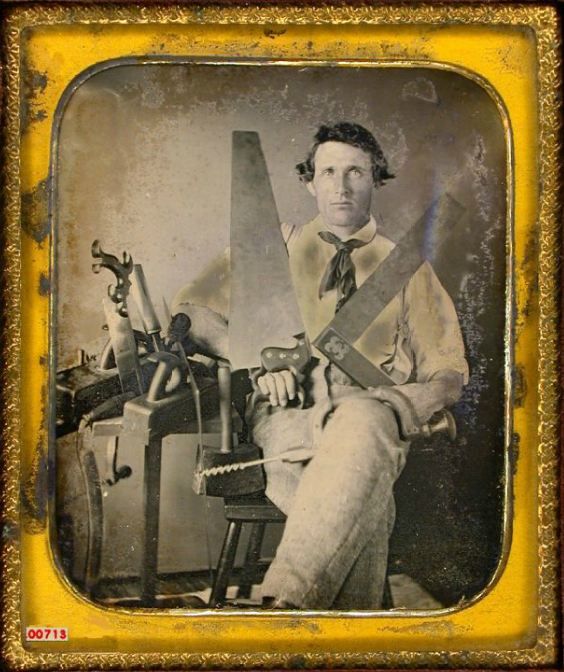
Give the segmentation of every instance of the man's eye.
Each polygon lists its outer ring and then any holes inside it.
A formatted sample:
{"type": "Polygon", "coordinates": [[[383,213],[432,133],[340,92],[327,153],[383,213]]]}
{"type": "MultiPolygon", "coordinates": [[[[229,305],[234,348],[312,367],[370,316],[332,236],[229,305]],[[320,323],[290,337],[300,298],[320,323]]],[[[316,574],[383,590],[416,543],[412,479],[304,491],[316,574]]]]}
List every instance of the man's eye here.
{"type": "Polygon", "coordinates": [[[334,169],[330,168],[327,168],[322,171],[322,174],[327,175],[333,175],[334,173],[334,169]]]}
{"type": "Polygon", "coordinates": [[[354,176],[360,176],[364,173],[363,172],[360,168],[353,168],[352,170],[351,168],[350,174],[354,176]]]}

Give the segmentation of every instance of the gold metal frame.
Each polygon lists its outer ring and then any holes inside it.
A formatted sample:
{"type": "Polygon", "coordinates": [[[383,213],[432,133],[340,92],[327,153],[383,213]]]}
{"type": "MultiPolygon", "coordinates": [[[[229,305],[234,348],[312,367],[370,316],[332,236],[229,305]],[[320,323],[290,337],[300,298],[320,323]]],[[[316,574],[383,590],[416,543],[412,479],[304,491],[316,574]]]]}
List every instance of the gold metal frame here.
{"type": "Polygon", "coordinates": [[[196,667],[445,666],[549,665],[557,660],[558,565],[557,561],[558,411],[557,359],[559,222],[558,217],[558,147],[559,36],[556,12],[547,6],[474,6],[284,7],[50,7],[46,5],[11,10],[5,24],[6,92],[4,300],[6,311],[3,444],[4,448],[3,511],[6,520],[4,554],[4,658],[13,669],[138,667],[151,665],[196,667]],[[53,272],[46,206],[52,124],[60,97],[77,74],[102,61],[129,56],[149,63],[158,59],[158,44],[165,44],[168,55],[233,62],[242,51],[260,63],[308,64],[437,66],[457,70],[479,80],[507,114],[509,220],[506,333],[507,436],[511,427],[520,437],[520,455],[515,465],[506,455],[507,484],[513,467],[513,509],[506,491],[506,532],[513,528],[512,546],[506,533],[503,563],[487,590],[461,608],[421,613],[296,613],[290,614],[118,611],[94,605],[73,590],[58,571],[50,547],[45,503],[36,493],[45,491],[49,406],[49,346],[51,301],[43,288],[53,272]],[[22,630],[26,625],[68,625],[70,642],[23,646],[22,630]],[[46,74],[46,84],[24,92],[31,113],[24,129],[20,124],[23,86],[22,56],[36,70],[46,74]],[[523,373],[527,391],[517,406],[510,393],[513,362],[523,373]]]}

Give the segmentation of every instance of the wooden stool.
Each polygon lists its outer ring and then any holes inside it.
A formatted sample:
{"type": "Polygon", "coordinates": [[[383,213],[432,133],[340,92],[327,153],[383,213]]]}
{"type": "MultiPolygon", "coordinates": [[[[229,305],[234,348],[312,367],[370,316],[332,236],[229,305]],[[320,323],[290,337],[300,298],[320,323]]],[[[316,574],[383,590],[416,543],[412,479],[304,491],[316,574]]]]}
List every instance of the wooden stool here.
{"type": "MultiPolygon", "coordinates": [[[[237,592],[237,598],[249,598],[252,588],[261,560],[260,553],[267,523],[285,523],[287,516],[279,509],[263,494],[256,495],[228,498],[224,500],[224,512],[228,525],[217,567],[216,575],[209,602],[210,607],[220,606],[224,603],[231,574],[233,569],[240,536],[243,524],[248,523],[252,524],[249,540],[237,592]]],[[[387,609],[393,608],[393,604],[389,581],[386,575],[382,608],[387,609]]]]}
{"type": "Polygon", "coordinates": [[[220,606],[225,600],[227,589],[234,564],[240,536],[243,525],[249,522],[252,526],[241,577],[236,597],[245,598],[249,597],[260,560],[260,555],[266,524],[271,523],[282,523],[286,522],[286,516],[263,494],[228,498],[224,500],[224,511],[228,525],[218,564],[214,583],[209,603],[210,607],[220,606]]]}

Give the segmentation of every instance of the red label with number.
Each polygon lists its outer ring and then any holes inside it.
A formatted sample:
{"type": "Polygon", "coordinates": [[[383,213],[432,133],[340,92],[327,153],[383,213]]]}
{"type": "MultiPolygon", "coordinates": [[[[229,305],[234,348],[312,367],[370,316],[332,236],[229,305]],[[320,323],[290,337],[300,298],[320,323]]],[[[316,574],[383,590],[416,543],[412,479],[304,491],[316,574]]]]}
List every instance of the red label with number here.
{"type": "Polygon", "coordinates": [[[63,642],[68,641],[69,636],[68,632],[68,628],[64,627],[38,626],[26,626],[25,637],[26,641],[31,642],[63,642]]]}

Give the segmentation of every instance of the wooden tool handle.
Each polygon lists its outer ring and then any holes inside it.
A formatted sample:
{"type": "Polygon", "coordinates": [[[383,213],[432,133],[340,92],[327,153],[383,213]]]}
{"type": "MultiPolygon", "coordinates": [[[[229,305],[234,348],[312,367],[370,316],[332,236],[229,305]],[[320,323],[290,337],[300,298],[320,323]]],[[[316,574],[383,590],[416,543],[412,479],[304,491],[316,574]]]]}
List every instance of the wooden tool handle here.
{"type": "Polygon", "coordinates": [[[144,328],[147,334],[160,333],[161,326],[150,297],[148,290],[146,281],[141,264],[134,264],[132,274],[132,283],[131,292],[141,316],[144,328]]]}
{"type": "Polygon", "coordinates": [[[219,401],[219,405],[221,425],[221,453],[228,453],[232,452],[232,421],[231,398],[231,371],[229,365],[220,364],[218,370],[219,401]]]}
{"type": "Polygon", "coordinates": [[[148,357],[149,361],[157,362],[157,367],[152,378],[147,395],[147,401],[154,403],[164,398],[169,393],[173,391],[182,383],[183,379],[181,364],[178,358],[171,353],[158,352],[153,353],[148,357]]]}
{"type": "Polygon", "coordinates": [[[298,373],[301,373],[310,360],[311,356],[311,350],[305,334],[299,334],[296,338],[296,345],[292,348],[268,347],[263,349],[261,353],[261,361],[263,368],[267,371],[277,371],[291,368],[295,369],[298,373]]]}

